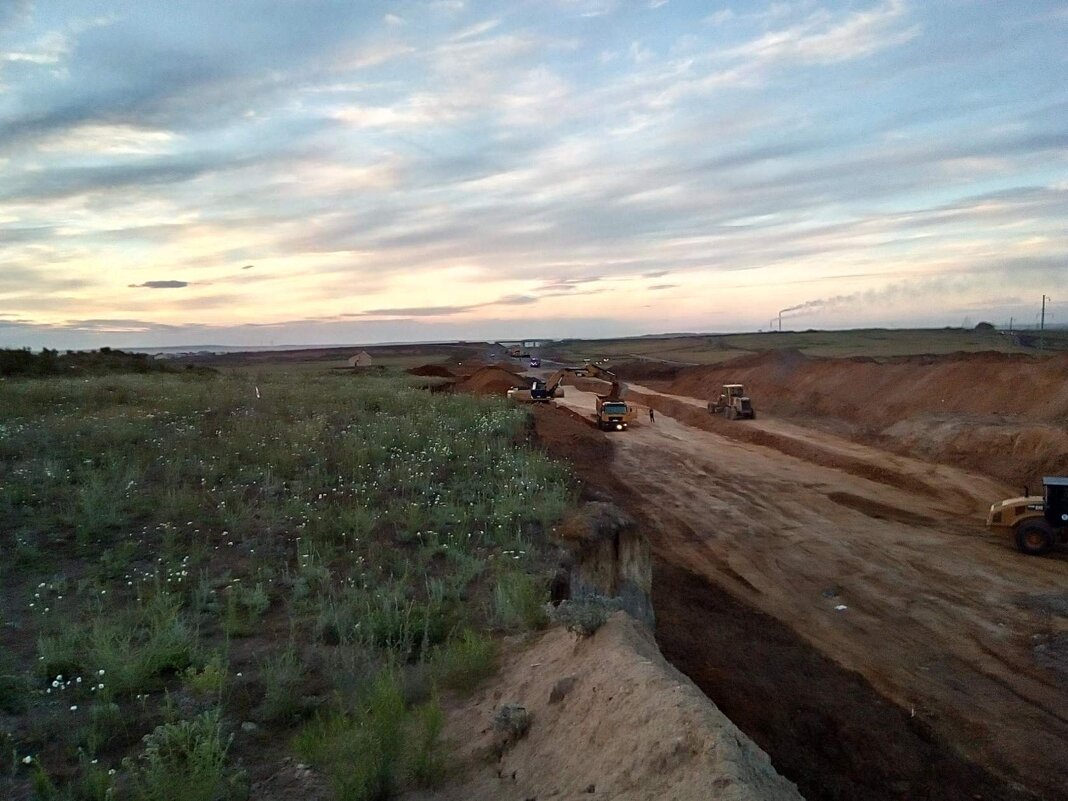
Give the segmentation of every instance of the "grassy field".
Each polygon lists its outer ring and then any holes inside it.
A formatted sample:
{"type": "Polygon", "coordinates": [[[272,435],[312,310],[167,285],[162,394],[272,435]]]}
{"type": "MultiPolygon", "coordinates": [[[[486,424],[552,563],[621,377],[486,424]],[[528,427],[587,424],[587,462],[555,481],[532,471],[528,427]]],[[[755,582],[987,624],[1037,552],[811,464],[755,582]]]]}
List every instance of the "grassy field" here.
{"type": "MultiPolygon", "coordinates": [[[[923,329],[903,330],[869,329],[865,330],[783,332],[665,337],[644,337],[609,340],[568,340],[559,342],[544,350],[545,355],[561,361],[578,363],[585,359],[647,359],[686,364],[708,364],[720,362],[746,354],[778,349],[797,349],[814,356],[835,357],[868,356],[875,357],[962,352],[991,351],[1014,353],[1038,353],[1035,332],[1027,332],[1022,339],[993,331],[987,332],[962,329],[923,329]]],[[[1048,351],[1068,350],[1068,330],[1047,331],[1045,345],[1048,351]]]]}
{"type": "Polygon", "coordinates": [[[564,469],[526,445],[526,413],[501,401],[418,391],[399,378],[304,372],[294,382],[286,369],[221,373],[0,380],[0,738],[0,797],[16,799],[207,801],[248,798],[250,786],[287,756],[316,765],[344,801],[383,798],[403,787],[434,785],[448,772],[439,693],[467,691],[495,670],[497,633],[541,627],[553,558],[545,534],[573,501],[564,469]]]}

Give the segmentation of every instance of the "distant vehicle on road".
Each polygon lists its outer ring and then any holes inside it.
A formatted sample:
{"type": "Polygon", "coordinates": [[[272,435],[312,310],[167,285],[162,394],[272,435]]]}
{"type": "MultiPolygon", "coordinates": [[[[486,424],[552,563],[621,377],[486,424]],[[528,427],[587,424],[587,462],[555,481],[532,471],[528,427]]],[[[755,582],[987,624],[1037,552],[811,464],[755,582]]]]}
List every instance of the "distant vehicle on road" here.
{"type": "Polygon", "coordinates": [[[540,358],[536,357],[531,357],[529,364],[530,368],[540,368],[541,364],[540,358]]]}

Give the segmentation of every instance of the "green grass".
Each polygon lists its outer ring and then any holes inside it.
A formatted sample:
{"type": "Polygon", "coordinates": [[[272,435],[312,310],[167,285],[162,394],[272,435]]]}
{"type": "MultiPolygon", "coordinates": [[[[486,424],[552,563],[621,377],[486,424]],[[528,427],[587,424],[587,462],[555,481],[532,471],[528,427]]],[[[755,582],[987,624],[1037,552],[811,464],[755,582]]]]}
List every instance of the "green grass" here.
{"type": "Polygon", "coordinates": [[[31,794],[35,782],[57,798],[92,798],[114,785],[137,799],[170,799],[182,770],[194,777],[184,798],[240,796],[230,759],[229,738],[250,718],[270,732],[261,742],[286,742],[299,731],[343,797],[365,797],[436,782],[448,769],[434,687],[464,692],[493,673],[498,659],[492,632],[543,626],[547,573],[553,562],[546,534],[574,500],[566,470],[526,444],[527,412],[501,400],[421,392],[403,378],[318,372],[247,368],[229,373],[155,373],[0,380],[0,528],[12,541],[11,557],[0,562],[4,626],[0,632],[0,706],[16,719],[9,735],[12,769],[0,777],[0,797],[31,794]],[[334,742],[332,731],[355,732],[372,755],[350,770],[329,754],[352,749],[334,742]],[[401,684],[401,704],[376,680],[387,673],[401,684]]]}
{"type": "MultiPolygon", "coordinates": [[[[780,349],[797,349],[809,355],[827,357],[846,357],[861,356],[880,357],[961,352],[993,351],[1012,353],[1038,353],[1035,343],[1030,341],[1038,332],[1023,332],[1028,344],[999,332],[983,332],[970,329],[946,328],[942,329],[863,329],[839,331],[794,331],[712,335],[690,335],[671,337],[642,337],[606,340],[567,340],[546,349],[546,355],[571,363],[604,358],[617,362],[638,359],[661,360],[683,364],[713,364],[748,354],[780,349]]],[[[1047,352],[1062,352],[1068,348],[1068,331],[1054,330],[1046,333],[1047,352]]]]}

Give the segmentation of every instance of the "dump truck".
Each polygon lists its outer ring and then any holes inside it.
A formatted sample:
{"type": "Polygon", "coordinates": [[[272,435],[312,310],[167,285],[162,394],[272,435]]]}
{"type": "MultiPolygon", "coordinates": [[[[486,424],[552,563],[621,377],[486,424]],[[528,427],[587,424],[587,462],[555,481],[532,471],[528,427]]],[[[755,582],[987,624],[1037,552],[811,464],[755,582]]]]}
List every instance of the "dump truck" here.
{"type": "Polygon", "coordinates": [[[708,403],[708,411],[712,414],[723,414],[728,420],[745,419],[755,419],[755,412],[752,406],[751,400],[745,393],[744,384],[725,384],[719,398],[708,403]]]}
{"type": "Polygon", "coordinates": [[[629,424],[636,416],[636,412],[624,400],[605,397],[597,397],[595,417],[599,428],[605,431],[619,431],[626,430],[629,424]]]}
{"type": "Polygon", "coordinates": [[[1016,546],[1023,553],[1029,555],[1042,555],[1048,552],[1058,543],[1068,542],[1068,477],[1043,477],[1043,495],[1032,495],[1026,486],[1022,496],[1006,499],[993,504],[990,508],[987,519],[987,527],[1012,531],[1016,546]]]}

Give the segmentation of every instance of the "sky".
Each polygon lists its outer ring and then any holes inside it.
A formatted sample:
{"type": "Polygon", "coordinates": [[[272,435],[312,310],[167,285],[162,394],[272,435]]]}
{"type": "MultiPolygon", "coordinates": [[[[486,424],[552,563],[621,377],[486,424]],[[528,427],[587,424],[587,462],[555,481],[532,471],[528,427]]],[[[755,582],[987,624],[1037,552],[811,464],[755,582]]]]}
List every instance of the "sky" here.
{"type": "Polygon", "coordinates": [[[686,0],[364,0],[0,1],[0,347],[54,347],[317,344],[537,337],[606,337],[664,332],[768,330],[783,309],[784,329],[1037,323],[1043,294],[1050,323],[1068,320],[1068,3],[971,1],[725,2],[686,0]]]}

